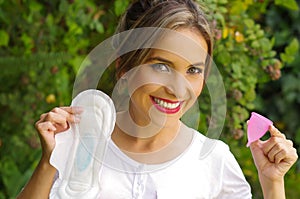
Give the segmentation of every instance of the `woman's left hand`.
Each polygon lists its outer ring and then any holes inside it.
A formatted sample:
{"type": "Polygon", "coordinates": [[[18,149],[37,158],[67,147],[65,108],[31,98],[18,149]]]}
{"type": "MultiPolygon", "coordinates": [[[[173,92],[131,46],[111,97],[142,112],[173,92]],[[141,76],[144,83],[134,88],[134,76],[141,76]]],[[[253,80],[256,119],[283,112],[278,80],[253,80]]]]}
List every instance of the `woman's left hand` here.
{"type": "Polygon", "coordinates": [[[258,140],[254,142],[250,145],[251,152],[256,166],[258,170],[259,176],[274,182],[282,180],[284,176],[296,161],[298,157],[296,149],[293,147],[293,143],[291,140],[287,140],[284,134],[283,134],[276,128],[272,125],[269,129],[271,136],[268,140],[264,141],[258,140]]]}

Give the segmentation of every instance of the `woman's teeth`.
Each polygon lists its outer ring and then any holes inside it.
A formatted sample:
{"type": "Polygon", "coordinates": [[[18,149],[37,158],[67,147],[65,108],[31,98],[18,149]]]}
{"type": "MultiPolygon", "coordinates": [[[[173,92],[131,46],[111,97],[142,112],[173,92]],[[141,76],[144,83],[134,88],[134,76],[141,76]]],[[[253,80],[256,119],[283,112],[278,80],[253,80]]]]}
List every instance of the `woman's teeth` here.
{"type": "Polygon", "coordinates": [[[172,103],[161,100],[162,99],[153,98],[156,103],[160,106],[167,109],[172,109],[177,108],[180,104],[180,102],[172,103]]]}

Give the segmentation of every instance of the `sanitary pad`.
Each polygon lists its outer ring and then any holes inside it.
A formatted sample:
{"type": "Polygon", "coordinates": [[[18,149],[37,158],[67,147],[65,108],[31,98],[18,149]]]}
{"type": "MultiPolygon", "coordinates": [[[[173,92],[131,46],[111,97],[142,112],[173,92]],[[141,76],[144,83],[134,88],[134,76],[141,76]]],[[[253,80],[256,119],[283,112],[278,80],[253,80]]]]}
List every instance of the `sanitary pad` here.
{"type": "Polygon", "coordinates": [[[74,198],[78,199],[87,198],[89,199],[96,198],[100,191],[99,180],[99,175],[101,171],[101,167],[106,149],[107,149],[108,141],[115,125],[116,115],[115,109],[112,100],[107,95],[100,91],[92,89],[84,91],[76,96],[73,100],[71,106],[78,107],[82,107],[83,111],[80,116],[80,122],[76,124],[74,123],[70,124],[70,128],[66,132],[60,133],[55,136],[56,141],[56,145],[50,159],[50,162],[58,171],[61,182],[60,186],[57,191],[55,198],[74,198]]]}

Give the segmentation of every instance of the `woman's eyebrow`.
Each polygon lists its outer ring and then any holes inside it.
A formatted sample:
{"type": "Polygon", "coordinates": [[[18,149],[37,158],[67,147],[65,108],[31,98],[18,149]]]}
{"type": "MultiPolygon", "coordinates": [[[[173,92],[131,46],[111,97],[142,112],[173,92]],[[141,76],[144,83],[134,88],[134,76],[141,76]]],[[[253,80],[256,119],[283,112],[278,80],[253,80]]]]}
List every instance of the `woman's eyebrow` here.
{"type": "MultiPolygon", "coordinates": [[[[154,57],[151,57],[146,60],[146,62],[157,61],[165,63],[168,63],[170,65],[174,65],[172,61],[166,59],[158,56],[154,57]]],[[[201,67],[205,67],[205,66],[204,62],[199,62],[197,63],[188,65],[187,67],[198,67],[196,66],[201,67]]]]}
{"type": "Polygon", "coordinates": [[[173,61],[172,63],[171,61],[158,56],[154,57],[151,57],[146,60],[146,62],[157,61],[167,63],[171,65],[173,65],[173,61]]]}
{"type": "Polygon", "coordinates": [[[187,67],[205,67],[205,66],[204,62],[197,62],[199,63],[192,64],[187,67]]]}

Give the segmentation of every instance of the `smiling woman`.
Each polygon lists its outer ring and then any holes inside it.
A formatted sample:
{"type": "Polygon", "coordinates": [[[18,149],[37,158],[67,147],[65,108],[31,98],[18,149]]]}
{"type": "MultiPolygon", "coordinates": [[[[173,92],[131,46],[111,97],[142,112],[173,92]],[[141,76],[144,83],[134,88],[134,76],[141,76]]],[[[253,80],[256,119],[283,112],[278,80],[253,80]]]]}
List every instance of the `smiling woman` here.
{"type": "MultiPolygon", "coordinates": [[[[118,82],[123,80],[129,99],[127,109],[117,110],[115,126],[111,129],[112,133],[108,138],[102,159],[96,156],[92,157],[100,169],[96,171],[86,170],[87,175],[92,172],[93,184],[82,183],[90,180],[86,175],[76,181],[71,183],[48,162],[53,151],[59,144],[58,134],[74,135],[75,123],[85,126],[84,131],[97,122],[88,120],[82,110],[75,107],[66,107],[56,108],[49,112],[42,115],[36,126],[40,135],[43,151],[43,156],[31,179],[18,198],[60,198],[62,192],[75,198],[88,197],[86,189],[97,190],[93,198],[113,199],[130,198],[161,199],[204,198],[217,198],[244,199],[252,197],[250,188],[237,162],[231,153],[228,146],[221,141],[209,139],[195,130],[185,125],[181,120],[183,114],[187,112],[197,100],[201,93],[210,69],[212,50],[212,38],[208,23],[200,7],[193,0],[137,0],[130,5],[120,22],[117,33],[129,32],[127,40],[114,40],[117,56],[116,65],[118,82]],[[131,35],[136,30],[146,30],[137,37],[146,37],[149,33],[147,27],[153,27],[158,32],[150,47],[140,48],[123,54],[119,53],[127,47],[128,42],[139,43],[138,38],[131,35]],[[200,158],[200,154],[208,143],[213,146],[207,155],[200,158]],[[79,115],[83,117],[80,122],[79,115]]],[[[284,184],[283,177],[296,160],[297,156],[291,142],[274,127],[270,127],[272,137],[268,140],[263,142],[259,141],[253,142],[250,146],[258,171],[265,198],[280,199],[284,198],[284,184]]],[[[71,150],[71,145],[68,150],[61,150],[59,156],[71,150]]],[[[81,175],[75,172],[72,179],[81,175]]],[[[67,168],[63,173],[71,173],[67,168]]],[[[106,140],[95,140],[99,143],[106,140]]]]}
{"type": "MultiPolygon", "coordinates": [[[[125,67],[120,64],[119,68],[125,68],[129,70],[122,72],[122,78],[128,80],[129,92],[131,96],[130,111],[132,117],[141,119],[148,124],[151,120],[148,113],[152,105],[160,111],[170,114],[168,118],[174,118],[178,122],[182,116],[195,102],[202,90],[204,82],[204,77],[205,73],[208,69],[205,64],[209,57],[207,54],[208,47],[207,43],[199,30],[193,27],[176,28],[176,31],[166,33],[153,44],[153,48],[147,51],[146,57],[142,57],[144,61],[137,68],[134,63],[125,67]],[[168,104],[169,107],[174,106],[174,108],[167,108],[168,104]],[[144,106],[143,114],[141,114],[143,109],[144,106]]],[[[173,120],[173,125],[175,124],[173,120]]]]}

